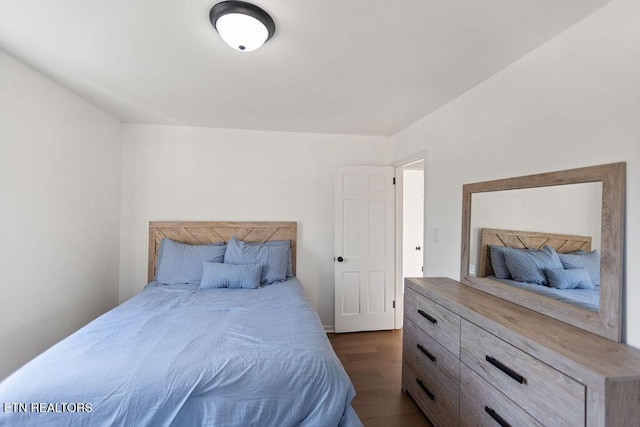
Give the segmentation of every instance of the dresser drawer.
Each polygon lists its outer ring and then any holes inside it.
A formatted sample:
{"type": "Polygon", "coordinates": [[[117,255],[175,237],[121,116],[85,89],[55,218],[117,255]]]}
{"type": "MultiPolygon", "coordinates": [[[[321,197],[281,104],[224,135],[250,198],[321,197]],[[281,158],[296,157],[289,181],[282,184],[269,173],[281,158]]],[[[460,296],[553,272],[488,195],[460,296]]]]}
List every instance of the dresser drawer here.
{"type": "MultiPolygon", "coordinates": [[[[459,359],[439,344],[409,320],[404,324],[403,337],[403,360],[405,365],[413,368],[420,380],[424,382],[432,393],[442,409],[447,415],[448,424],[457,420],[459,401],[459,374],[460,364],[459,359]]],[[[417,383],[413,377],[408,380],[417,383]]],[[[440,419],[445,418],[441,414],[440,419]]]]}
{"type": "MultiPolygon", "coordinates": [[[[407,363],[406,358],[403,367],[403,387],[412,397],[433,423],[434,425],[446,427],[453,426],[458,426],[458,408],[459,403],[458,396],[453,397],[443,383],[440,383],[436,378],[433,371],[427,370],[420,364],[407,363]]],[[[447,384],[447,386],[459,386],[459,382],[455,384],[447,384]]]]}
{"type": "Polygon", "coordinates": [[[466,365],[461,364],[460,369],[461,390],[460,403],[460,427],[466,427],[527,426],[542,427],[542,425],[499,391],[488,383],[466,365]]]}
{"type": "Polygon", "coordinates": [[[583,385],[475,325],[463,320],[462,324],[461,361],[468,366],[537,420],[545,425],[564,426],[585,426],[585,389],[583,385]]]}
{"type": "Polygon", "coordinates": [[[408,288],[405,293],[405,318],[418,326],[458,358],[460,354],[460,317],[445,308],[414,291],[408,288]]]}

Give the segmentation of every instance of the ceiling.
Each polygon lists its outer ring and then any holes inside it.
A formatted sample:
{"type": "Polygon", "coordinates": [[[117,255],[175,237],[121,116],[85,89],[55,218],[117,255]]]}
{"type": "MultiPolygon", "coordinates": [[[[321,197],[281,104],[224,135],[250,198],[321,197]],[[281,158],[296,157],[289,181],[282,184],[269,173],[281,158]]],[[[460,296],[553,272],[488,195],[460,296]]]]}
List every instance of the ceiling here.
{"type": "Polygon", "coordinates": [[[76,0],[1,0],[0,5],[0,47],[125,122],[202,126],[224,128],[390,136],[440,107],[561,32],[609,1],[603,0],[260,0],[253,2],[270,13],[277,25],[275,36],[256,52],[242,53],[227,47],[210,24],[207,14],[216,0],[120,0],[98,1],[76,0]]]}

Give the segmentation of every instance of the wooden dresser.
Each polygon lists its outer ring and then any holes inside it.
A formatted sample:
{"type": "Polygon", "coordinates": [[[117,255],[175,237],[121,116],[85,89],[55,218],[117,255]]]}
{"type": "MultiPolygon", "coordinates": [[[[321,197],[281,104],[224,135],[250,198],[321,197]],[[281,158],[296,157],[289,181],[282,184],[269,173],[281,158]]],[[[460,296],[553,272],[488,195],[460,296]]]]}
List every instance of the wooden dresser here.
{"type": "Polygon", "coordinates": [[[405,314],[403,340],[403,389],[409,393],[436,426],[618,426],[629,427],[640,426],[640,350],[614,342],[446,278],[406,278],[405,283],[405,314]]]}

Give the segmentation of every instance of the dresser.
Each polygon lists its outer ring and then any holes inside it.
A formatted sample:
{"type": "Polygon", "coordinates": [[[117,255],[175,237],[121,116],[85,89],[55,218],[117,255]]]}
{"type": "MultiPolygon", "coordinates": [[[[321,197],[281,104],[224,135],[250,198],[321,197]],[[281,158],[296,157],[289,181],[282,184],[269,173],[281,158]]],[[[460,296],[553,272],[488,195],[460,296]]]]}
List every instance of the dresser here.
{"type": "Polygon", "coordinates": [[[585,426],[589,427],[620,426],[629,427],[640,426],[640,350],[611,341],[470,287],[448,278],[406,278],[405,282],[402,381],[403,390],[410,394],[435,426],[585,426]]]}

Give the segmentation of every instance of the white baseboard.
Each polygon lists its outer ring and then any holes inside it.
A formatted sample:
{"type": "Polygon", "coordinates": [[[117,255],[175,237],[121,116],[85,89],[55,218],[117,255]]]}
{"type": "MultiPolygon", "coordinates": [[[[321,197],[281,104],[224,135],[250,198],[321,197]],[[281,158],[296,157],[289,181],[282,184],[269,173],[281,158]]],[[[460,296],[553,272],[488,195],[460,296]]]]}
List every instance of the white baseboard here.
{"type": "Polygon", "coordinates": [[[335,328],[334,325],[323,325],[324,329],[326,333],[333,333],[335,332],[335,328]]]}

